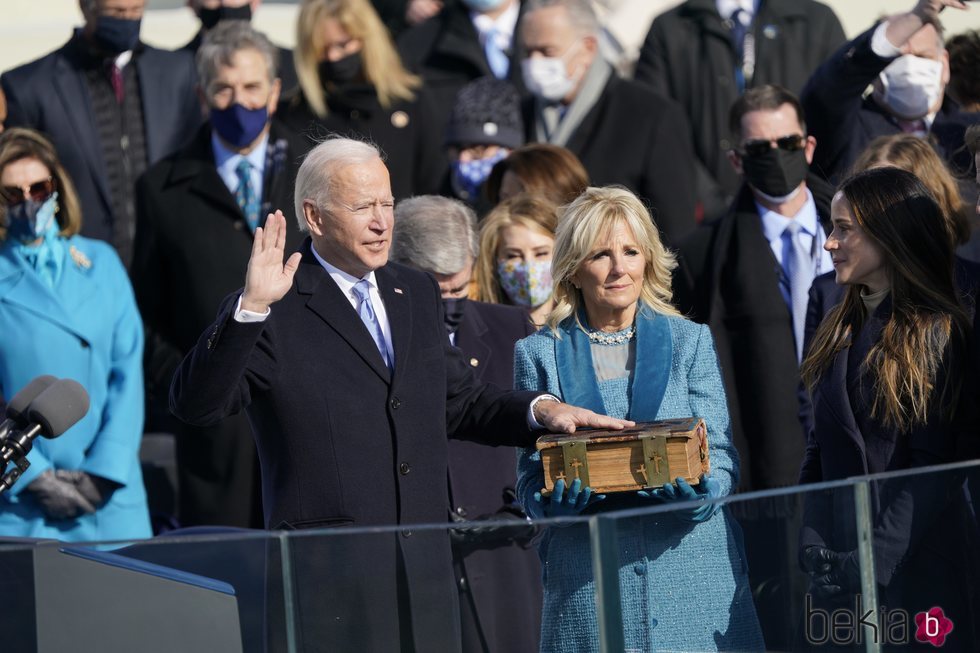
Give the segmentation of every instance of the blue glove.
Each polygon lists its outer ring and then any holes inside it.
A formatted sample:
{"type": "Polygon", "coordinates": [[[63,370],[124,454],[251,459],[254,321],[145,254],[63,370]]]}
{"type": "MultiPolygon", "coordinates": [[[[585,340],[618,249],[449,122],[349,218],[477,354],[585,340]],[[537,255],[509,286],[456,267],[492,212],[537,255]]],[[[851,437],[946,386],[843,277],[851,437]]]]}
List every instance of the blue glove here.
{"type": "Polygon", "coordinates": [[[579,514],[587,507],[605,499],[605,495],[593,494],[592,489],[588,487],[581,489],[581,479],[574,479],[566,494],[566,487],[564,479],[559,479],[555,484],[551,497],[543,497],[539,491],[534,493],[534,501],[526,507],[528,512],[532,518],[540,518],[574,516],[579,514]]]}
{"type": "MultiPolygon", "coordinates": [[[[703,474],[700,478],[700,482],[696,490],[692,487],[681,477],[676,477],[676,486],[669,482],[662,487],[649,491],[644,490],[637,493],[640,497],[657,499],[664,502],[703,501],[722,497],[721,483],[707,474],[703,474]]],[[[697,523],[707,521],[720,509],[720,505],[712,502],[689,510],[677,510],[673,512],[681,520],[697,523]]]]}

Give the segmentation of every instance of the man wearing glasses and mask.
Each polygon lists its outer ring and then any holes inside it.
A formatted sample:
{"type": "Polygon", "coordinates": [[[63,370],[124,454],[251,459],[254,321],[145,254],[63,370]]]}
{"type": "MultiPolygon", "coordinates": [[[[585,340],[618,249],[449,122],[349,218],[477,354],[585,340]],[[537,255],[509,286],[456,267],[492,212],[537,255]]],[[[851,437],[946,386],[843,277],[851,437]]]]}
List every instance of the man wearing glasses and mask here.
{"type": "MultiPolygon", "coordinates": [[[[807,131],[798,98],[781,86],[767,85],[750,89],[732,105],[729,117],[730,141],[736,146],[727,155],[742,184],[726,216],[705,224],[680,245],[680,265],[674,276],[676,305],[684,312],[711,327],[725,380],[734,437],[741,459],[740,490],[748,491],[796,485],[805,447],[805,436],[799,420],[799,370],[809,289],[816,275],[832,270],[832,262],[822,246],[829,231],[832,187],[808,171],[818,142],[807,131]]],[[[777,550],[793,539],[793,502],[777,498],[754,504],[752,514],[737,514],[746,539],[752,588],[767,587],[757,605],[762,623],[778,624],[766,630],[766,641],[772,644],[793,639],[790,630],[780,631],[779,619],[766,619],[766,615],[786,614],[786,605],[804,592],[782,580],[794,576],[777,550]]]]}

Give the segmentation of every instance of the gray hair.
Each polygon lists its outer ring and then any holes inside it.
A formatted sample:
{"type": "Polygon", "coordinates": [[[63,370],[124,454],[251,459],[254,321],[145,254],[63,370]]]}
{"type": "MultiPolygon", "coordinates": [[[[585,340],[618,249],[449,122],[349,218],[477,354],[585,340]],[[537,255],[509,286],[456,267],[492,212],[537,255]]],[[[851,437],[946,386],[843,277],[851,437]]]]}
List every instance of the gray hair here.
{"type": "Polygon", "coordinates": [[[347,138],[331,137],[321,142],[307,154],[297,174],[294,196],[294,206],[300,232],[308,232],[303,206],[304,200],[312,200],[319,210],[327,206],[332,188],[331,180],[336,169],[350,165],[368,163],[376,159],[384,160],[380,152],[374,144],[347,138]]]}
{"type": "Polygon", "coordinates": [[[456,274],[475,261],[478,247],[476,227],[476,216],[473,210],[459,200],[432,195],[411,198],[400,202],[396,207],[390,254],[392,260],[435,274],[446,275],[456,274]]]}
{"type": "Polygon", "coordinates": [[[234,54],[242,50],[251,49],[258,51],[264,57],[270,83],[276,79],[278,71],[278,50],[264,34],[252,28],[248,21],[232,20],[219,22],[204,38],[197,52],[196,61],[200,86],[206,93],[217,74],[218,68],[222,66],[231,66],[234,54]]]}
{"type": "Polygon", "coordinates": [[[601,25],[589,0],[529,0],[524,13],[525,17],[535,10],[550,7],[565,7],[569,20],[574,30],[581,36],[593,36],[598,37],[601,31],[601,25]]]}

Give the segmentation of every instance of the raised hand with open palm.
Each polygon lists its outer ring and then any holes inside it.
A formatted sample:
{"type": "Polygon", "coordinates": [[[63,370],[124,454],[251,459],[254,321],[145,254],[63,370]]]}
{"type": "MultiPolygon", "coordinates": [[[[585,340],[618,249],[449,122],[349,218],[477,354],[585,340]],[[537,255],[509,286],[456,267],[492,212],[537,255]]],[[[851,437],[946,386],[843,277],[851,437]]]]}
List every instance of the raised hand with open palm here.
{"type": "Polygon", "coordinates": [[[255,232],[252,250],[246,274],[245,288],[242,296],[241,309],[263,313],[274,303],[282,298],[291,287],[302,256],[299,252],[294,253],[283,263],[286,235],[286,219],[278,209],[274,214],[269,214],[264,228],[259,226],[255,232]]]}

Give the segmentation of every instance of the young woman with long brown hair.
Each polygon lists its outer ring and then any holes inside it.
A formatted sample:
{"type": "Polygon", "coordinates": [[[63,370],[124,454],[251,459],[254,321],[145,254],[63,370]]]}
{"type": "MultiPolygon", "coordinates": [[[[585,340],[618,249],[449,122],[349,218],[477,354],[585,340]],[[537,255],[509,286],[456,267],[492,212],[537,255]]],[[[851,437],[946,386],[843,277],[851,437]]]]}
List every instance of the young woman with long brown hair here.
{"type": "MultiPolygon", "coordinates": [[[[837,283],[847,286],[843,301],[830,311],[816,332],[801,371],[813,403],[814,421],[802,474],[810,480],[834,480],[956,461],[960,437],[974,427],[972,399],[968,394],[973,364],[970,322],[954,283],[954,250],[944,214],[924,184],[912,174],[889,166],[860,172],[844,182],[832,203],[832,231],[825,245],[833,259],[837,283]]],[[[879,604],[916,612],[940,605],[962,633],[970,631],[976,611],[969,603],[969,573],[976,522],[969,516],[962,476],[947,472],[872,481],[874,571],[879,588],[879,604]]],[[[852,605],[860,587],[856,550],[855,513],[850,489],[837,493],[826,491],[809,495],[801,539],[801,561],[811,576],[811,593],[833,604],[852,605]]]]}

